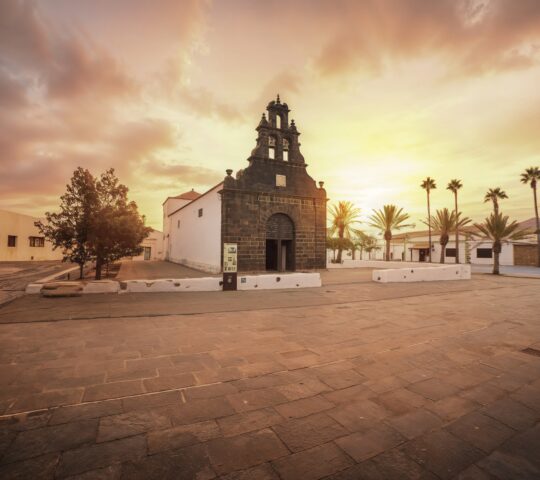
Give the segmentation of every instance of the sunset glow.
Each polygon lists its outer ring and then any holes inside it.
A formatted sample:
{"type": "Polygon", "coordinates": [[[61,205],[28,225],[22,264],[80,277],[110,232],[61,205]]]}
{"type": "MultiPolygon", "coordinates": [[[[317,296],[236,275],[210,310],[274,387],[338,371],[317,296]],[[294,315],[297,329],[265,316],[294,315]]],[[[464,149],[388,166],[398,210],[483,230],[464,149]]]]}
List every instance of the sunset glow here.
{"type": "Polygon", "coordinates": [[[540,161],[540,4],[538,0],[472,0],[288,1],[106,0],[83,1],[61,0],[21,1],[0,1],[0,208],[41,216],[45,210],[54,210],[73,170],[80,165],[97,174],[113,166],[150,225],[161,230],[162,200],[193,188],[203,192],[224,178],[226,169],[243,169],[256,139],[255,128],[266,105],[278,93],[293,111],[310,176],[324,182],[331,202],[349,199],[362,209],[363,217],[388,202],[404,208],[418,225],[425,216],[425,192],[418,186],[426,175],[435,178],[438,187],[432,194],[433,208],[453,207],[453,196],[445,188],[451,178],[461,178],[460,205],[466,215],[480,221],[492,208],[482,200],[489,187],[502,187],[509,196],[500,209],[520,221],[533,216],[531,190],[519,182],[519,173],[540,161]]]}

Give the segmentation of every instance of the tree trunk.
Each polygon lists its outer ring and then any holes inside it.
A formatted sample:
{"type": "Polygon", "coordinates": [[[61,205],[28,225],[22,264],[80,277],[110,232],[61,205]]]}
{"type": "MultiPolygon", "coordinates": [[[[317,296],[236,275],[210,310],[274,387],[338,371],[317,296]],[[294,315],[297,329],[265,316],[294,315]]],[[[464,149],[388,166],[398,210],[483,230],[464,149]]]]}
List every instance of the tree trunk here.
{"type": "Polygon", "coordinates": [[[101,256],[100,258],[99,255],[96,259],[96,265],[95,270],[96,268],[95,276],[95,280],[101,280],[102,262],[101,256]]]}
{"type": "Polygon", "coordinates": [[[494,259],[493,270],[493,274],[498,275],[499,275],[499,252],[495,251],[494,252],[494,259]]]}
{"type": "Polygon", "coordinates": [[[390,261],[390,240],[386,240],[386,248],[385,259],[386,261],[390,261]]]}
{"type": "Polygon", "coordinates": [[[355,254],[356,250],[354,249],[352,249],[352,260],[355,260],[355,254]]]}
{"type": "Polygon", "coordinates": [[[83,278],[84,270],[84,263],[80,263],[79,266],[79,277],[82,281],[83,278]]]}
{"type": "Polygon", "coordinates": [[[342,260],[342,248],[339,248],[338,251],[337,259],[337,263],[341,264],[342,260]]]}
{"type": "Polygon", "coordinates": [[[445,254],[446,244],[441,244],[441,250],[440,259],[440,263],[443,264],[445,263],[445,254]]]}
{"type": "Polygon", "coordinates": [[[540,221],[538,208],[537,193],[537,189],[536,182],[533,188],[534,202],[535,212],[536,222],[537,244],[537,267],[540,267],[540,221]]]}
{"type": "Polygon", "coordinates": [[[459,261],[459,229],[458,222],[459,224],[458,211],[458,210],[457,189],[454,193],[455,195],[455,213],[456,219],[455,240],[455,263],[457,264],[461,263],[459,261]]]}
{"type": "Polygon", "coordinates": [[[432,240],[431,225],[430,204],[430,194],[428,189],[427,194],[428,214],[428,220],[429,240],[429,261],[431,264],[432,260],[432,240]]]}

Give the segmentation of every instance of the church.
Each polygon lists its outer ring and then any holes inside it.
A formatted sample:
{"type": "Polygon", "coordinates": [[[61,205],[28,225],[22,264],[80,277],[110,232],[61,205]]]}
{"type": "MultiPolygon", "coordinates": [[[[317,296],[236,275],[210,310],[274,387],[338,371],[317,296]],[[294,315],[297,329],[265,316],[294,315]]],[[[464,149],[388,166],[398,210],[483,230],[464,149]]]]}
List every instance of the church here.
{"type": "Polygon", "coordinates": [[[237,245],[238,272],[285,271],[301,271],[326,268],[326,192],[321,181],[317,184],[308,174],[305,160],[300,150],[299,133],[293,119],[289,121],[289,109],[286,103],[281,103],[279,96],[268,104],[256,129],[258,134],[255,147],[247,160],[249,165],[233,175],[233,170],[227,169],[224,180],[202,194],[193,190],[174,197],[167,198],[163,204],[163,227],[165,259],[211,273],[221,273],[223,244],[232,243],[237,245]]]}

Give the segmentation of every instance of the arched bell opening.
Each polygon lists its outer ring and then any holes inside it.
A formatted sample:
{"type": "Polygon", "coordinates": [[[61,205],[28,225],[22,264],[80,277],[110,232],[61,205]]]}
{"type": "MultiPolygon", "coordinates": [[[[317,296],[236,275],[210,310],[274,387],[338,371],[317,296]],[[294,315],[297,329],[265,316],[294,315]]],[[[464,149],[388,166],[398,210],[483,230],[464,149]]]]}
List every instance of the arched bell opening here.
{"type": "Polygon", "coordinates": [[[271,271],[295,271],[295,233],[294,224],[290,217],[282,213],[277,213],[269,217],[266,226],[266,270],[271,271]]]}

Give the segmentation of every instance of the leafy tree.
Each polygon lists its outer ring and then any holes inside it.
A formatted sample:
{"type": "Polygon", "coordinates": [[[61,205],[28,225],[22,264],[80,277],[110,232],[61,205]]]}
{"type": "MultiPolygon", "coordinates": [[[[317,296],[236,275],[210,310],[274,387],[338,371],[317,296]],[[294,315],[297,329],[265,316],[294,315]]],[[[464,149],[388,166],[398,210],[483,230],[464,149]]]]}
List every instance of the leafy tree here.
{"type": "MultiPolygon", "coordinates": [[[[466,217],[459,220],[460,213],[457,214],[457,219],[455,212],[451,212],[446,208],[441,210],[437,210],[435,215],[432,216],[431,223],[435,231],[439,233],[440,237],[439,242],[441,246],[440,263],[445,263],[445,255],[446,245],[448,245],[450,233],[454,230],[471,222],[471,219],[466,217]]],[[[427,224],[429,222],[422,222],[427,224]]]]}
{"type": "Polygon", "coordinates": [[[144,225],[144,219],[139,215],[136,203],[127,199],[128,188],[120,183],[114,173],[114,169],[109,169],[96,180],[96,187],[99,203],[99,209],[93,217],[91,233],[89,238],[93,249],[96,261],[96,279],[101,279],[102,266],[128,256],[136,256],[142,252],[141,242],[148,236],[152,229],[144,225]]]}
{"type": "Polygon", "coordinates": [[[515,221],[509,222],[509,217],[503,215],[497,211],[491,214],[482,224],[476,223],[474,225],[480,233],[481,240],[486,240],[492,242],[492,246],[494,257],[493,274],[499,275],[499,258],[502,248],[503,242],[519,240],[527,236],[528,232],[524,230],[518,230],[519,224],[515,221]]]}
{"type": "Polygon", "coordinates": [[[333,261],[337,260],[336,259],[337,242],[336,238],[328,236],[326,239],[326,248],[332,251],[333,257],[333,261]]]}
{"type": "Polygon", "coordinates": [[[533,191],[534,205],[536,224],[537,246],[537,267],[540,267],[540,222],[538,206],[537,193],[537,185],[540,180],[540,167],[531,167],[526,169],[524,173],[521,174],[521,182],[525,184],[530,184],[531,188],[533,191]]]}
{"type": "MultiPolygon", "coordinates": [[[[359,250],[360,254],[360,259],[362,259],[364,250],[369,253],[374,250],[377,245],[377,239],[373,236],[367,234],[359,230],[357,235],[353,242],[353,247],[359,250]]],[[[355,253],[354,255],[355,249],[352,252],[352,258],[355,259],[355,253]]]]}
{"type": "Polygon", "coordinates": [[[424,180],[423,180],[420,186],[426,191],[427,195],[427,202],[428,220],[429,242],[429,262],[432,263],[432,235],[430,205],[430,194],[431,190],[436,189],[435,179],[428,177],[424,180]]]}
{"type": "Polygon", "coordinates": [[[79,264],[80,278],[83,278],[83,270],[86,263],[94,260],[93,250],[89,242],[93,216],[98,208],[98,194],[96,189],[95,180],[91,173],[87,170],[79,167],[75,170],[70,182],[67,186],[66,193],[62,195],[59,213],[45,212],[46,221],[35,223],[39,230],[53,245],[53,249],[62,248],[63,260],[79,264]]]}
{"type": "Polygon", "coordinates": [[[498,200],[503,199],[508,199],[507,193],[499,187],[495,188],[490,188],[486,193],[484,197],[484,204],[491,201],[493,204],[494,212],[496,215],[499,211],[499,207],[498,200]]]}
{"type": "Polygon", "coordinates": [[[332,217],[332,222],[329,231],[331,235],[337,234],[338,238],[340,241],[337,248],[338,251],[337,262],[341,264],[342,258],[342,251],[347,248],[343,247],[348,243],[343,241],[345,239],[350,240],[357,232],[353,225],[359,222],[360,209],[355,207],[350,201],[340,201],[337,205],[333,205],[330,209],[330,213],[332,217]]]}
{"type": "MultiPolygon", "coordinates": [[[[458,192],[463,186],[460,180],[456,179],[452,179],[447,186],[447,190],[450,190],[454,195],[455,208],[454,209],[455,216],[457,217],[459,216],[458,203],[458,192]]],[[[456,225],[455,232],[455,243],[456,247],[455,262],[457,265],[459,262],[459,225],[456,225]]]]}
{"type": "Polygon", "coordinates": [[[386,247],[385,260],[390,261],[390,243],[392,239],[392,230],[399,230],[410,226],[410,224],[404,224],[404,222],[410,218],[408,213],[403,212],[403,209],[393,205],[384,205],[382,210],[373,210],[373,214],[369,218],[370,222],[369,225],[379,230],[384,236],[386,247]]]}
{"type": "Polygon", "coordinates": [[[113,169],[108,169],[98,180],[87,170],[79,167],[74,173],[66,192],[61,198],[60,213],[46,213],[46,222],[39,222],[37,226],[45,237],[52,242],[54,248],[62,248],[65,260],[79,264],[82,279],[84,264],[96,260],[96,279],[101,279],[101,272],[103,265],[126,256],[138,255],[142,252],[141,241],[148,236],[152,229],[144,225],[144,219],[139,215],[136,204],[127,200],[127,187],[119,183],[113,169]]]}

